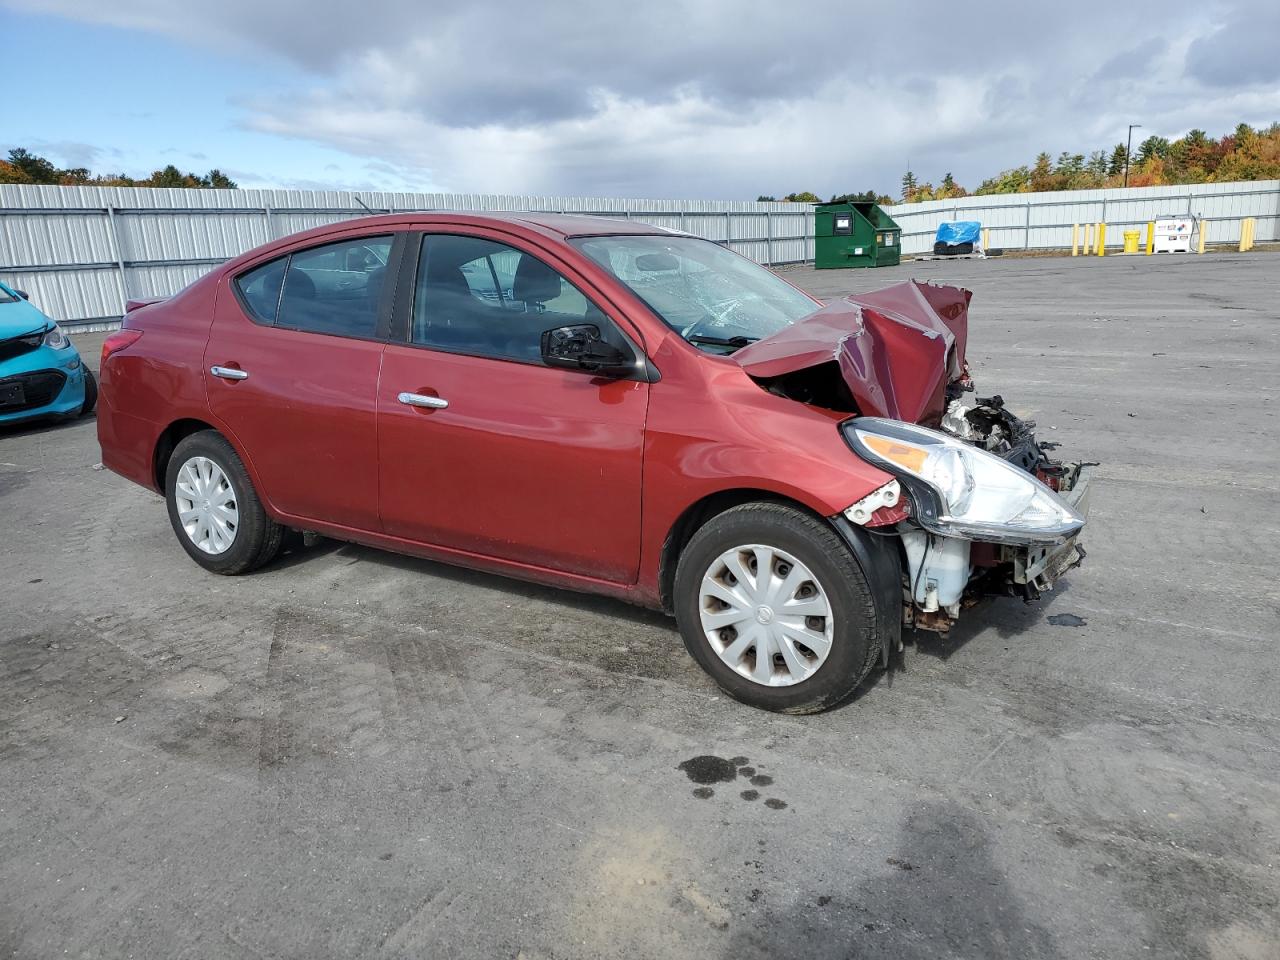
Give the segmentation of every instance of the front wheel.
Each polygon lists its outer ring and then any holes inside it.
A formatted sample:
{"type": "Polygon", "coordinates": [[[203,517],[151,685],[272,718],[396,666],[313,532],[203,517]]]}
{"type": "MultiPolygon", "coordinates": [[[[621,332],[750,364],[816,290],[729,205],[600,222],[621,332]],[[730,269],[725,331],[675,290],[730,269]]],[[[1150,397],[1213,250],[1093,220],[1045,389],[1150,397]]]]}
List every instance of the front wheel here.
{"type": "Polygon", "coordinates": [[[226,439],[212,429],[188,435],[176,445],[167,465],[165,487],[169,517],[178,540],[191,558],[210,572],[226,575],[245,573],[270,561],[280,550],[284,529],[267,515],[238,454],[226,439]]]}
{"type": "Polygon", "coordinates": [[[85,366],[83,370],[84,382],[84,399],[79,412],[79,416],[86,416],[93,411],[96,405],[98,392],[96,380],[93,373],[85,366]]]}
{"type": "Polygon", "coordinates": [[[848,698],[870,670],[881,648],[875,602],[864,572],[835,530],[821,519],[782,503],[749,503],[723,512],[698,529],[679,557],[675,582],[676,618],[689,653],[732,697],[762,709],[800,714],[822,711],[848,698]]]}

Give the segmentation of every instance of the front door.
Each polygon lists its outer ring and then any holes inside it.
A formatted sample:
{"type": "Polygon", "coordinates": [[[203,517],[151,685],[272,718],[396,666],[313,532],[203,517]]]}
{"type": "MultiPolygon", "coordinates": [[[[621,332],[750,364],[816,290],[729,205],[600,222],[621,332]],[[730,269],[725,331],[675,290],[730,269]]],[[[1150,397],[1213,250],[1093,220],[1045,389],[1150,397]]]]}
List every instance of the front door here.
{"type": "Polygon", "coordinates": [[[570,323],[594,323],[604,338],[634,353],[637,348],[582,291],[538,256],[517,246],[484,237],[440,234],[423,237],[408,316],[408,343],[390,343],[385,352],[378,394],[378,434],[383,526],[388,534],[480,555],[622,583],[635,581],[640,548],[641,466],[649,384],[641,379],[605,379],[586,372],[548,367],[540,359],[541,331],[570,323]]]}
{"type": "Polygon", "coordinates": [[[394,276],[394,235],[388,234],[326,243],[271,260],[233,278],[218,298],[215,319],[205,353],[204,371],[211,410],[227,425],[256,470],[264,498],[280,513],[368,531],[379,530],[376,425],[376,393],[380,361],[390,320],[389,278],[394,276]]]}

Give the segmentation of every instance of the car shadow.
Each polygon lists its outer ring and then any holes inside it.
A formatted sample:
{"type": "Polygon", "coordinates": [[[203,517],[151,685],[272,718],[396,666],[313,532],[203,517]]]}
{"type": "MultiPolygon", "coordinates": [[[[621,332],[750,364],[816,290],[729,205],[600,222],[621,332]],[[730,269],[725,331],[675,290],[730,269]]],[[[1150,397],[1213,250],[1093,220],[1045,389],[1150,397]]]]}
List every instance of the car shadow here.
{"type": "Polygon", "coordinates": [[[875,667],[850,696],[834,708],[838,710],[854,704],[882,682],[891,688],[896,675],[909,671],[908,647],[918,654],[944,661],[948,660],[978,636],[993,630],[996,638],[1002,640],[1015,638],[1044,622],[1054,601],[1060,601],[1069,591],[1069,584],[1063,583],[1055,591],[1044,594],[1040,601],[1028,603],[1014,597],[1000,596],[989,597],[963,612],[959,621],[947,635],[904,627],[902,636],[903,648],[890,655],[887,668],[875,667]]]}
{"type": "Polygon", "coordinates": [[[301,542],[301,538],[289,544],[285,552],[263,570],[283,570],[321,557],[334,555],[387,568],[430,577],[452,583],[498,591],[523,600],[543,601],[610,618],[622,618],[637,624],[664,628],[676,632],[675,621],[661,612],[631,604],[614,598],[571,591],[431,560],[322,537],[309,544],[301,542]]]}
{"type": "Polygon", "coordinates": [[[44,433],[49,434],[70,429],[85,422],[92,422],[96,420],[96,412],[85,415],[79,415],[69,418],[50,416],[36,419],[13,422],[0,423],[0,438],[17,437],[38,433],[44,433]]]}
{"type": "MultiPolygon", "coordinates": [[[[572,591],[324,537],[304,541],[302,535],[291,532],[287,537],[284,552],[263,571],[281,571],[328,556],[347,563],[369,563],[379,567],[429,577],[441,581],[498,592],[519,600],[544,602],[604,618],[621,619],[637,626],[656,628],[672,636],[673,653],[681,647],[676,621],[667,615],[614,598],[572,591]]],[[[992,597],[965,611],[961,619],[947,636],[904,628],[902,649],[890,656],[887,669],[876,666],[850,696],[830,709],[841,710],[856,704],[881,682],[891,688],[896,674],[910,670],[906,647],[913,647],[918,654],[946,661],[976,637],[993,629],[997,638],[1004,639],[1020,635],[1045,620],[1050,602],[1067,594],[1066,584],[1060,590],[1045,595],[1041,602],[1028,604],[1012,597],[992,597]]]]}

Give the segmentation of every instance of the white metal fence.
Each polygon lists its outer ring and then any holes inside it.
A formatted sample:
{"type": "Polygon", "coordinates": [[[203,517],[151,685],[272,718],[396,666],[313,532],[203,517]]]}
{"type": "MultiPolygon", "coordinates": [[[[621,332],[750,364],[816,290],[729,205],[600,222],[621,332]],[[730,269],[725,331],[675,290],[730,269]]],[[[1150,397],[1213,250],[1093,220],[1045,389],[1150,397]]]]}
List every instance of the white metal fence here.
{"type": "Polygon", "coordinates": [[[0,185],[0,279],[27,292],[46,313],[70,325],[110,324],[121,316],[125,299],[170,295],[222,262],[267,241],[319,225],[368,215],[356,198],[376,211],[467,210],[564,212],[634,219],[708,238],[767,265],[812,260],[812,208],[806,204],[553,197],[276,190],[204,190],[0,185]]]}
{"type": "MultiPolygon", "coordinates": [[[[400,211],[441,209],[564,212],[630,218],[688,232],[721,243],[764,264],[782,264],[813,259],[813,209],[807,204],[516,196],[276,190],[204,190],[0,185],[0,279],[29,292],[41,308],[63,323],[88,325],[111,324],[122,314],[125,298],[171,295],[215,265],[267,241],[315,226],[366,215],[357,198],[375,210],[400,211]]],[[[902,228],[904,254],[929,252],[939,222],[959,219],[980,220],[989,231],[989,245],[1009,249],[1070,247],[1072,224],[1107,222],[1109,245],[1120,246],[1124,227],[1140,226],[1163,214],[1193,214],[1207,221],[1208,243],[1236,243],[1244,218],[1255,217],[1257,242],[1280,240],[1280,181],[985,196],[887,207],[902,228]]]]}
{"type": "Polygon", "coordinates": [[[1207,222],[1207,243],[1238,243],[1243,219],[1257,218],[1257,242],[1280,240],[1280,180],[1267,181],[978,196],[893,206],[886,209],[902,228],[904,254],[930,252],[939,222],[955,220],[978,220],[989,230],[989,246],[1010,249],[1066,248],[1071,246],[1073,224],[1106,222],[1108,247],[1121,247],[1123,229],[1138,228],[1163,215],[1183,216],[1189,213],[1207,222]]]}

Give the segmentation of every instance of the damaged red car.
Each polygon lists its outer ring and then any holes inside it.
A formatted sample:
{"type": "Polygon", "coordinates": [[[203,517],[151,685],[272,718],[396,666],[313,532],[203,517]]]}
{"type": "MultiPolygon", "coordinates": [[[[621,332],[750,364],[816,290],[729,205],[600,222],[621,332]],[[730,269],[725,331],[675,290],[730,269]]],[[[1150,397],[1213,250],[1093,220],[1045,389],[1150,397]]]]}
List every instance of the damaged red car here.
{"type": "Polygon", "coordinates": [[[689,652],[729,694],[764,709],[812,713],[840,702],[900,644],[904,626],[945,632],[971,600],[992,592],[1033,598],[1080,559],[1088,470],[1056,460],[997,396],[975,400],[965,359],[969,292],[912,282],[823,305],[773,273],[715,243],[637,223],[561,215],[416,213],[374,217],[320,228],[265,245],[214,270],[169,300],[129,304],[123,327],[103,345],[98,431],[105,466],[165,496],[176,539],[194,562],[217,574],[243,574],[273,560],[289,528],[639,603],[673,613],[689,652]]]}

